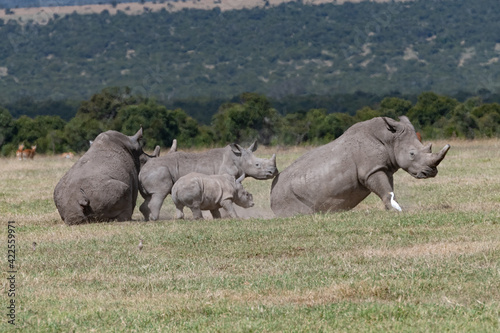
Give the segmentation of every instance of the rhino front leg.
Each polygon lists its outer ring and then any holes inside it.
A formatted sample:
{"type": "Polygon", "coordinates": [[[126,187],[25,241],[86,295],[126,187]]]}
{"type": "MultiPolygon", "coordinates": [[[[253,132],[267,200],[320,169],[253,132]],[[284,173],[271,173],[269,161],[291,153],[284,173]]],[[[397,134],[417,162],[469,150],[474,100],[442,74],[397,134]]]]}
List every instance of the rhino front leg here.
{"type": "Polygon", "coordinates": [[[201,203],[199,202],[193,202],[192,206],[190,208],[193,214],[194,219],[198,220],[199,219],[203,219],[202,211],[200,207],[201,203]]]}
{"type": "Polygon", "coordinates": [[[231,200],[225,200],[221,202],[221,206],[227,211],[231,218],[238,218],[237,214],[234,208],[233,203],[231,200]]]}
{"type": "Polygon", "coordinates": [[[380,171],[371,175],[367,180],[365,185],[369,190],[377,195],[383,202],[387,210],[391,210],[396,209],[391,203],[391,199],[395,200],[390,193],[394,193],[393,184],[393,177],[388,175],[384,171],[380,171]]]}

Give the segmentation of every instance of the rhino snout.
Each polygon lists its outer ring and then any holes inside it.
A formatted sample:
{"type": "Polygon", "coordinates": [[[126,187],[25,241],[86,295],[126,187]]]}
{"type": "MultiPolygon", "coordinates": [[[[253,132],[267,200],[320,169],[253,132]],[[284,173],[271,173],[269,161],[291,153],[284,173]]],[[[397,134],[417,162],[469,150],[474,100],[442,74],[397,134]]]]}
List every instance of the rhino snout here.
{"type": "Polygon", "coordinates": [[[278,173],[278,169],[275,167],[272,168],[267,171],[267,176],[272,177],[276,176],[278,173]]]}

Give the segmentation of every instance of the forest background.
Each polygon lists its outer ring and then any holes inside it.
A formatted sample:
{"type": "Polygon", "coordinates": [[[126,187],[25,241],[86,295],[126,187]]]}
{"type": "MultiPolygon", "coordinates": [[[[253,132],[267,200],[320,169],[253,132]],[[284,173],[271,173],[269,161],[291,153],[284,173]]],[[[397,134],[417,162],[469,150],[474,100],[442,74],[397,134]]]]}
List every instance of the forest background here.
{"type": "MultiPolygon", "coordinates": [[[[256,140],[265,145],[321,144],[335,139],[354,123],[378,116],[407,116],[426,139],[453,137],[468,138],[500,136],[500,34],[500,2],[491,0],[376,2],[311,4],[301,1],[272,5],[266,0],[259,7],[226,11],[216,7],[211,10],[186,9],[177,11],[149,9],[157,2],[145,2],[141,15],[128,15],[126,8],[113,14],[106,10],[96,14],[58,14],[56,9],[41,18],[13,19],[17,9],[10,0],[1,0],[3,17],[0,21],[0,146],[2,156],[12,155],[19,144],[37,145],[37,152],[52,154],[67,151],[81,152],[88,149],[89,141],[102,131],[113,129],[130,135],[144,126],[146,147],[150,149],[156,145],[169,146],[175,137],[182,147],[205,147],[256,140]]],[[[63,5],[87,4],[85,1],[69,1],[63,5]]],[[[114,8],[124,1],[107,1],[114,8]]],[[[35,6],[51,3],[33,0],[35,6]]],[[[160,1],[168,5],[177,1],[160,1]]],[[[63,6],[61,0],[51,2],[63,6]]]]}

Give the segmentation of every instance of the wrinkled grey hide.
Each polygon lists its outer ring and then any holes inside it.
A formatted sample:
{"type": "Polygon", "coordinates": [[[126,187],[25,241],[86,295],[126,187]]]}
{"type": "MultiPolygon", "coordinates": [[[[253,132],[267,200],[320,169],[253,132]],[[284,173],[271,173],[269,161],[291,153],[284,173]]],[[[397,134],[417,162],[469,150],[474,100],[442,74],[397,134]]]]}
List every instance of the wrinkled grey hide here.
{"type": "Polygon", "coordinates": [[[145,201],[139,208],[146,220],[158,220],[160,210],[166,196],[171,193],[172,186],[181,177],[193,172],[210,175],[217,174],[228,174],[237,178],[243,175],[252,177],[258,179],[269,179],[275,176],[278,172],[276,165],[275,155],[270,159],[263,159],[255,157],[253,153],[257,148],[256,142],[246,149],[236,144],[231,144],[223,148],[212,149],[201,153],[193,153],[179,152],[171,153],[163,157],[152,159],[145,164],[139,175],[139,190],[145,201]]]}
{"type": "MultiPolygon", "coordinates": [[[[99,134],[89,149],[60,180],[54,189],[54,201],[62,219],[68,225],[114,220],[121,221],[131,220],[132,215],[136,202],[138,190],[138,175],[140,168],[141,160],[146,160],[153,156],[140,156],[145,155],[139,142],[142,137],[142,128],[133,136],[128,136],[115,131],[109,131],[99,134]]],[[[154,151],[159,155],[159,149],[154,151]]]]}
{"type": "Polygon", "coordinates": [[[244,189],[241,182],[244,178],[243,174],[238,180],[233,176],[227,174],[219,175],[207,175],[193,172],[179,178],[172,188],[172,198],[177,210],[177,218],[181,219],[184,218],[183,208],[187,205],[192,211],[195,219],[202,219],[202,210],[209,210],[212,214],[213,218],[220,218],[219,208],[224,208],[233,219],[238,217],[233,206],[233,202],[239,206],[246,208],[254,206],[253,196],[244,189]]]}
{"type": "Polygon", "coordinates": [[[379,117],[353,125],[340,137],[330,143],[312,150],[301,157],[284,170],[274,179],[271,190],[271,207],[276,216],[280,217],[319,212],[349,210],[355,207],[372,192],[379,196],[387,209],[393,209],[390,192],[393,192],[393,175],[400,167],[415,178],[423,179],[436,176],[438,164],[442,161],[451,146],[447,145],[438,153],[432,153],[431,144],[424,146],[418,139],[414,128],[407,117],[402,116],[399,122],[392,119],[379,117]]]}

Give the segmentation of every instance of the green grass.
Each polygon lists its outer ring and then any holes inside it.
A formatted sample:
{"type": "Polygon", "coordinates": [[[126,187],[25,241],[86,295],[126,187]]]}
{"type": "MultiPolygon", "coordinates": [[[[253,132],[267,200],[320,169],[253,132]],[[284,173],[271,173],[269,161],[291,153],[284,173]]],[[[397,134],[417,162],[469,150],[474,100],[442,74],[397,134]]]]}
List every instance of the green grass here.
{"type": "MultiPolygon", "coordinates": [[[[59,218],[51,199],[53,187],[73,162],[50,157],[40,157],[32,161],[2,160],[0,164],[0,194],[3,219],[17,221],[17,326],[24,332],[184,332],[275,332],[387,332],[497,332],[500,328],[500,141],[457,142],[443,162],[435,179],[415,180],[401,170],[395,176],[396,194],[406,213],[386,212],[379,198],[371,195],[353,211],[288,218],[251,218],[235,220],[176,221],[170,197],[165,202],[161,221],[94,224],[66,227],[59,218]],[[137,249],[139,238],[145,243],[141,252],[137,249]],[[19,191],[19,180],[28,184],[19,191]],[[34,241],[38,244],[34,252],[31,247],[34,241]]],[[[245,185],[256,196],[257,210],[269,211],[269,182],[246,180],[245,185]]],[[[300,149],[278,151],[278,162],[281,169],[302,153],[300,149]]],[[[0,332],[9,328],[3,315],[0,332]]],[[[2,239],[6,239],[6,225],[1,232],[2,239]]],[[[141,220],[137,209],[133,219],[141,220]]],[[[273,152],[263,150],[261,157],[273,152]]]]}

